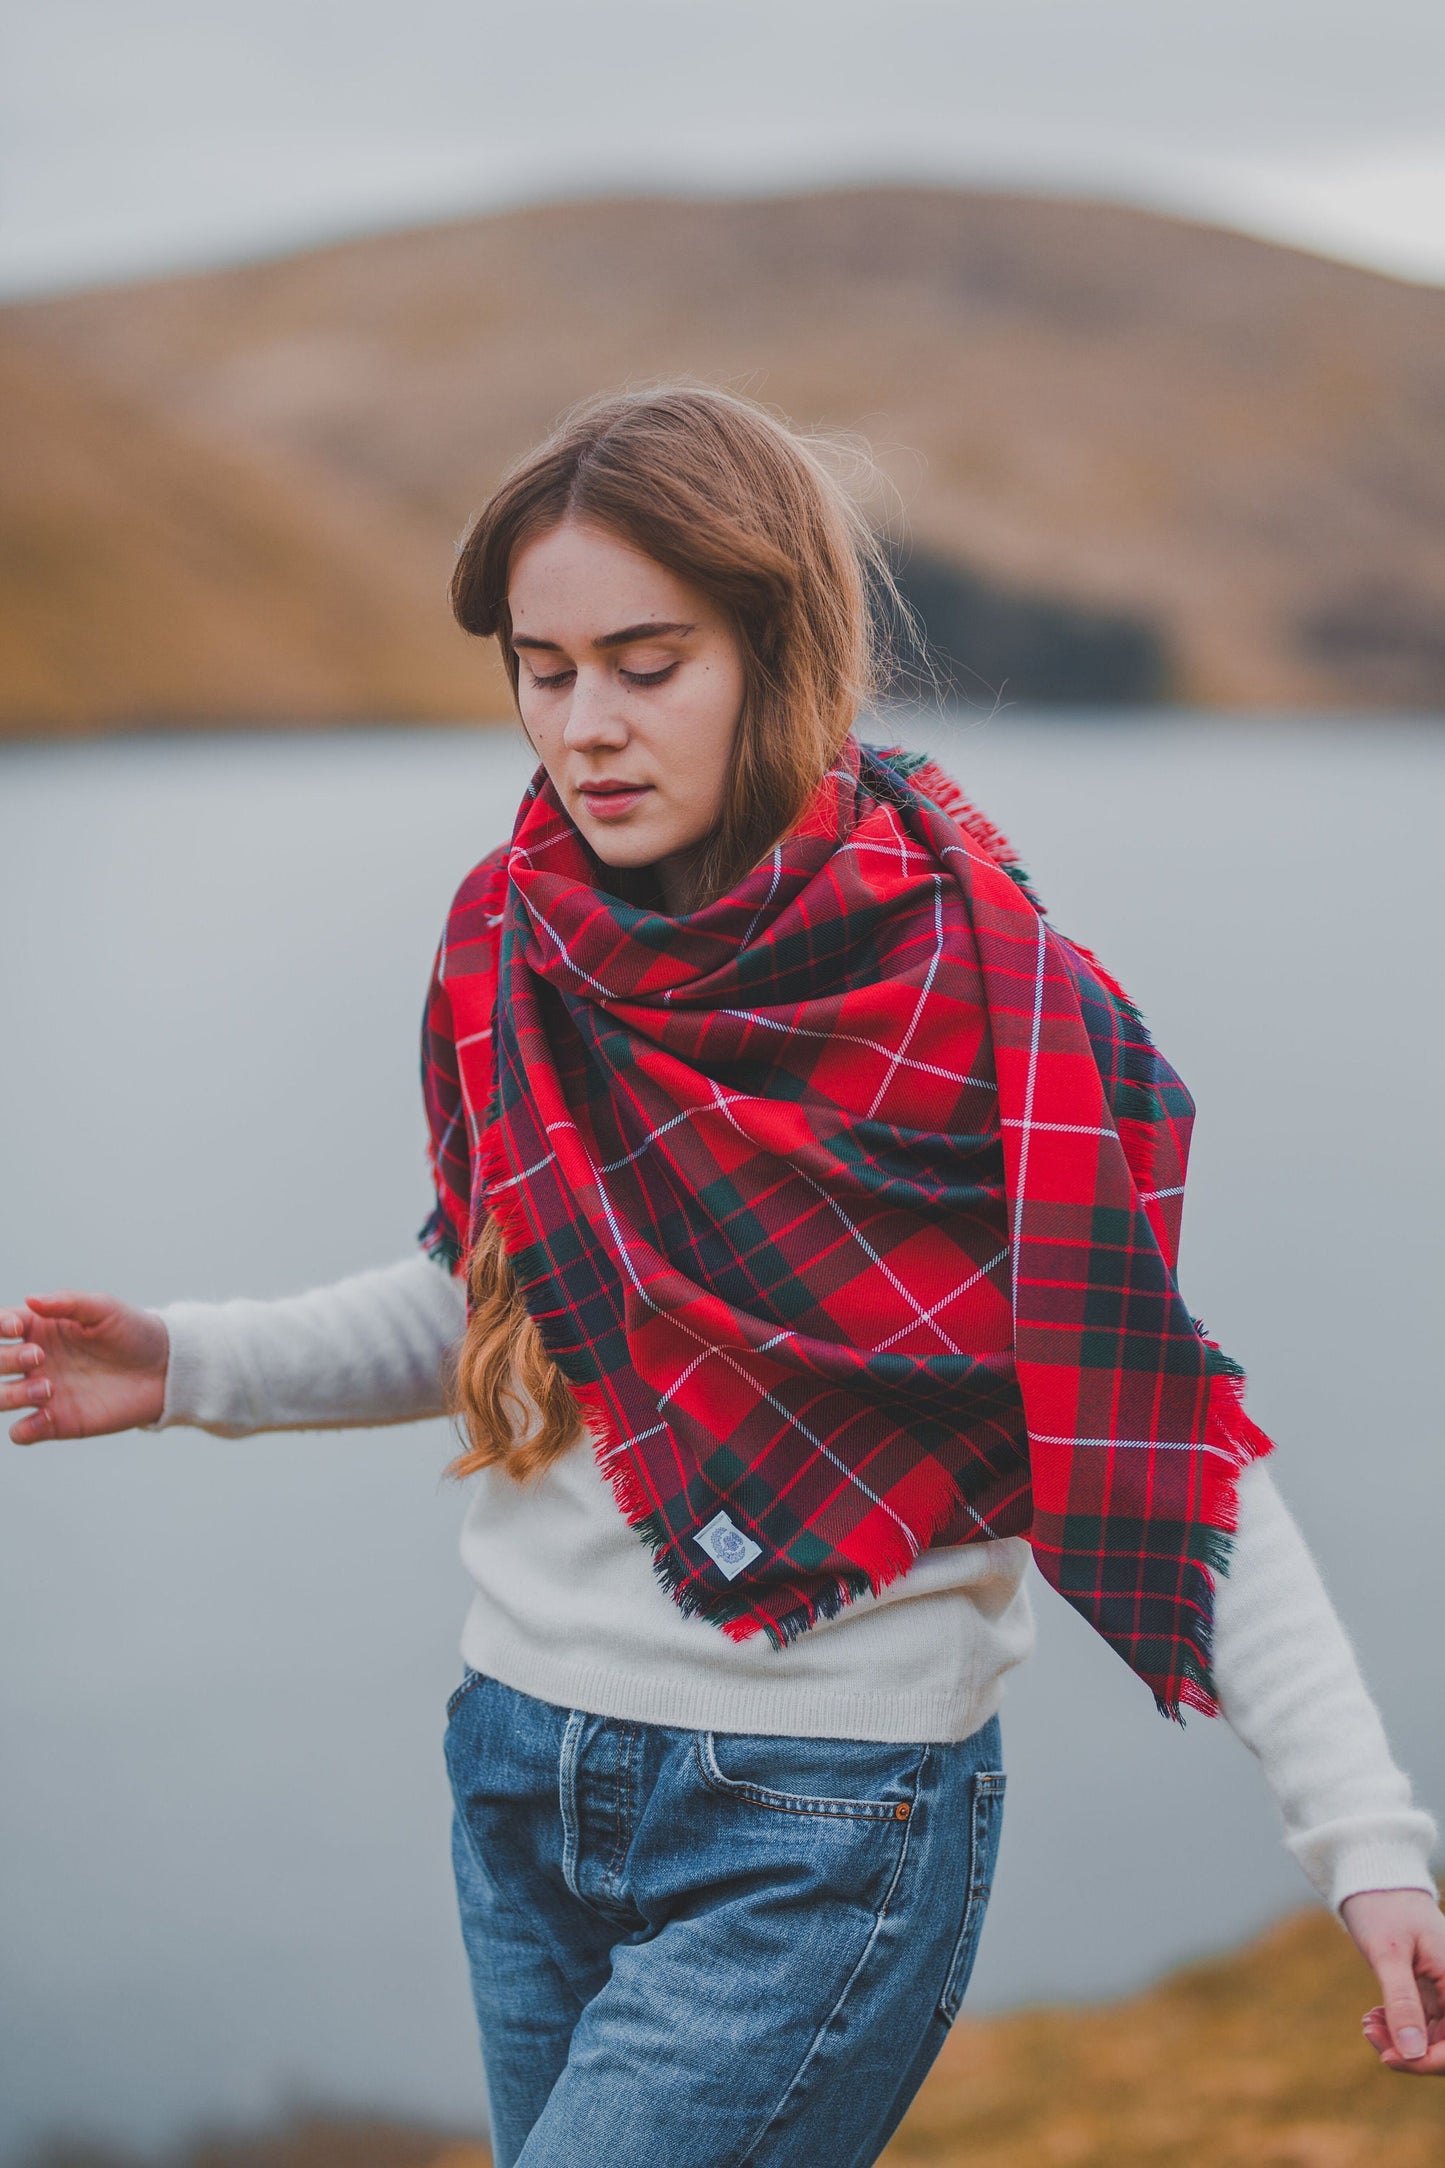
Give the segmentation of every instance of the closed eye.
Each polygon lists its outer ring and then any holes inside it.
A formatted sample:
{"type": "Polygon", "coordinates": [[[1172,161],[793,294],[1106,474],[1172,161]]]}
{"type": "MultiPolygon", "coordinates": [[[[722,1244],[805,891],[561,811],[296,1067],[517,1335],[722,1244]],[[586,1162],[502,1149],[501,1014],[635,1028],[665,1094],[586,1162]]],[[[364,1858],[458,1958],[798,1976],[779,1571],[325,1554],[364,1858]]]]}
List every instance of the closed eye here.
{"type": "Polygon", "coordinates": [[[630,672],[624,669],[619,671],[619,675],[628,684],[645,687],[661,684],[674,674],[678,666],[677,660],[658,670],[647,673],[630,672]]]}

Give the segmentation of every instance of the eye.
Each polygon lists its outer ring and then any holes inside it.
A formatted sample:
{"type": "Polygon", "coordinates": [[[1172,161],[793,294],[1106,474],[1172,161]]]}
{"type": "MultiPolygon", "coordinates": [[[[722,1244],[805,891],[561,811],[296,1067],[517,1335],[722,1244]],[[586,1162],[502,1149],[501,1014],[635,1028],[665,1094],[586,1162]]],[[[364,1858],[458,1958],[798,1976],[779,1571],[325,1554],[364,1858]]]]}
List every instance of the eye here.
{"type": "Polygon", "coordinates": [[[679,664],[675,661],[660,669],[649,673],[636,673],[621,669],[619,674],[625,682],[631,685],[645,687],[661,684],[673,675],[679,664]]]}
{"type": "Polygon", "coordinates": [[[537,689],[555,689],[566,683],[575,673],[569,670],[545,676],[537,674],[529,665],[529,676],[533,687],[537,689]]]}

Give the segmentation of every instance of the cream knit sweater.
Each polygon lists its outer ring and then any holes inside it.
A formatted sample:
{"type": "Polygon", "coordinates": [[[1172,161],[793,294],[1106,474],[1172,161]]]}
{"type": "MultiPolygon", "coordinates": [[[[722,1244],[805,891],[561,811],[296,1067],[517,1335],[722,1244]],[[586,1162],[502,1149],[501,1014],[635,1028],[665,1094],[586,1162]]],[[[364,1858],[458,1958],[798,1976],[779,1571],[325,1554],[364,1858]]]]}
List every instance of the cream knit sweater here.
{"type": "MultiPolygon", "coordinates": [[[[1025,1580],[1028,1544],[1017,1538],[925,1552],[909,1574],[776,1652],[760,1635],[740,1643],[681,1613],[655,1580],[646,1550],[623,1519],[582,1440],[540,1479],[523,1488],[493,1469],[474,1479],[461,1550],[475,1588],[461,1643],[466,1663],[547,1702],[615,1717],[694,1729],[888,1740],[961,1740],[996,1711],[1007,1671],[1029,1654],[1034,1632],[1025,1580]]],[[[1231,1570],[1218,1587],[1213,1665],[1223,1716],[1260,1762],[1285,1824],[1285,1842],[1327,1904],[1368,1888],[1434,1887],[1428,1864],[1435,1827],[1413,1801],[1313,1561],[1264,1463],[1241,1476],[1238,1535],[1231,1570]]],[[[421,1253],[286,1300],[175,1304],[161,1311],[171,1340],[162,1428],[185,1423],[221,1435],[404,1422],[444,1412],[443,1367],[465,1324],[462,1286],[421,1253]]]]}

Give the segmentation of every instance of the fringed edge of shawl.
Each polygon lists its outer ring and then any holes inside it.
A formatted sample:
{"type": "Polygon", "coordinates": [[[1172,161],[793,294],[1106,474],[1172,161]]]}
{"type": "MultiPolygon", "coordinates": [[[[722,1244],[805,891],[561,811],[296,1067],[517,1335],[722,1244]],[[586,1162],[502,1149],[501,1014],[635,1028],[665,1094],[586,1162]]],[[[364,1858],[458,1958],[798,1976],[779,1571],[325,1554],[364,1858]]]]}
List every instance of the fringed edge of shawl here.
{"type": "Polygon", "coordinates": [[[1047,911],[1009,838],[992,822],[930,754],[893,747],[866,746],[862,749],[890,773],[950,819],[1018,887],[1041,916],[1047,911]]]}
{"type": "Polygon", "coordinates": [[[810,1603],[799,1603],[776,1620],[759,1617],[755,1605],[727,1584],[716,1589],[687,1571],[674,1549],[671,1536],[659,1512],[649,1507],[629,1463],[623,1461],[615,1469],[602,1465],[624,1519],[649,1550],[651,1567],[661,1587],[682,1613],[719,1629],[731,1640],[742,1641],[760,1631],[773,1647],[780,1650],[817,1624],[833,1618],[859,1597],[876,1592],[874,1578],[862,1567],[834,1576],[810,1603]]]}
{"type": "Polygon", "coordinates": [[[466,1254],[456,1238],[452,1223],[439,1202],[418,1232],[417,1240],[424,1253],[451,1276],[455,1276],[461,1271],[466,1254]]]}
{"type": "Polygon", "coordinates": [[[676,1547],[673,1533],[642,1487],[630,1461],[617,1450],[612,1422],[600,1385],[573,1385],[600,1471],[609,1483],[622,1518],[649,1549],[651,1567],[661,1587],[683,1613],[718,1628],[730,1639],[741,1642],[760,1632],[779,1651],[816,1625],[834,1618],[861,1596],[877,1594],[907,1572],[956,1509],[958,1485],[941,1470],[941,1488],[947,1487],[928,1526],[917,1530],[918,1551],[884,1560],[874,1571],[860,1565],[837,1572],[809,1598],[801,1600],[775,1618],[762,1617],[744,1588],[712,1587],[686,1566],[676,1547]]]}
{"type": "Polygon", "coordinates": [[[1155,1696],[1160,1713],[1182,1725],[1184,1706],[1212,1718],[1222,1713],[1213,1674],[1214,1604],[1219,1579],[1230,1571],[1238,1525],[1238,1483],[1244,1469],[1273,1450],[1273,1439],[1248,1415],[1243,1402],[1245,1375],[1240,1365],[1220,1349],[1194,1321],[1209,1355],[1210,1383],[1202,1445],[1212,1449],[1205,1456],[1206,1477],[1201,1505],[1201,1523],[1189,1561],[1205,1577],[1209,1607],[1200,1613],[1193,1642],[1183,1644],[1182,1673],[1176,1700],[1155,1696]]]}

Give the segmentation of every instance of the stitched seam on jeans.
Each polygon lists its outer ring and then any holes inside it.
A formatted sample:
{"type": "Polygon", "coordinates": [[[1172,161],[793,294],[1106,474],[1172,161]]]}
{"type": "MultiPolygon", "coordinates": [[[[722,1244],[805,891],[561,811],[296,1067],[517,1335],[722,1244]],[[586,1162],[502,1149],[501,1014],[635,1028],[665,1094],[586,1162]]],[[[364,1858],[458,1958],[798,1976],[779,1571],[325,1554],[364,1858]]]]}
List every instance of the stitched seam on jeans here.
{"type": "Polygon", "coordinates": [[[631,1808],[631,1766],[637,1738],[637,1727],[627,1722],[622,1728],[613,1792],[614,1838],[612,1853],[606,1870],[605,1881],[618,1903],[622,1901],[616,1887],[627,1852],[630,1834],[625,1817],[625,1808],[631,1808]]]}
{"type": "Polygon", "coordinates": [[[582,1741],[589,1719],[588,1711],[571,1710],[564,1731],[559,1757],[558,1797],[563,1830],[562,1877],[570,1895],[596,1917],[613,1924],[618,1922],[635,1923],[638,1917],[636,1910],[625,1898],[616,1902],[590,1897],[581,1887],[583,1831],[577,1784],[582,1741]]]}
{"type": "MultiPolygon", "coordinates": [[[[790,1795],[727,1776],[712,1758],[710,1745],[704,1753],[701,1734],[694,1737],[694,1757],[705,1784],[721,1796],[739,1798],[765,1809],[811,1817],[861,1819],[895,1823],[911,1819],[912,1801],[853,1801],[790,1795]],[[899,1817],[897,1808],[900,1804],[909,1806],[909,1814],[899,1817]]],[[[919,1772],[915,1770],[913,1780],[915,1794],[919,1772]]]]}
{"type": "Polygon", "coordinates": [[[448,1720],[460,1702],[475,1687],[483,1682],[485,1674],[473,1671],[461,1682],[448,1698],[445,1713],[448,1720]]]}
{"type": "MultiPolygon", "coordinates": [[[[882,1932],[906,1864],[912,1832],[912,1816],[903,1826],[904,1834],[895,1868],[866,1942],[835,2003],[817,2030],[792,2078],[767,2119],[738,2161],[738,2168],[745,2168],[769,2133],[777,2127],[778,2121],[801,2086],[831,2029],[841,2014],[882,1932]]],[[[925,1747],[914,1778],[915,1798],[930,1757],[930,1749],[925,1747]]]]}
{"type": "Polygon", "coordinates": [[[578,1901],[587,1903],[576,1878],[580,1863],[580,1821],[576,1792],[577,1759],[581,1734],[587,1720],[585,1712],[573,1709],[569,1715],[564,1730],[559,1754],[558,1777],[559,1809],[563,1827],[562,1875],[567,1888],[578,1901]]]}
{"type": "Polygon", "coordinates": [[[981,1925],[980,1908],[991,1892],[991,1879],[985,1880],[980,1863],[986,1844],[988,1808],[1003,1796],[1005,1778],[1002,1772],[976,1772],[971,1786],[969,1878],[963,1915],[952,1949],[937,2007],[938,2016],[951,2026],[962,2003],[963,1993],[954,1991],[966,1957],[976,1940],[981,1925]]]}

